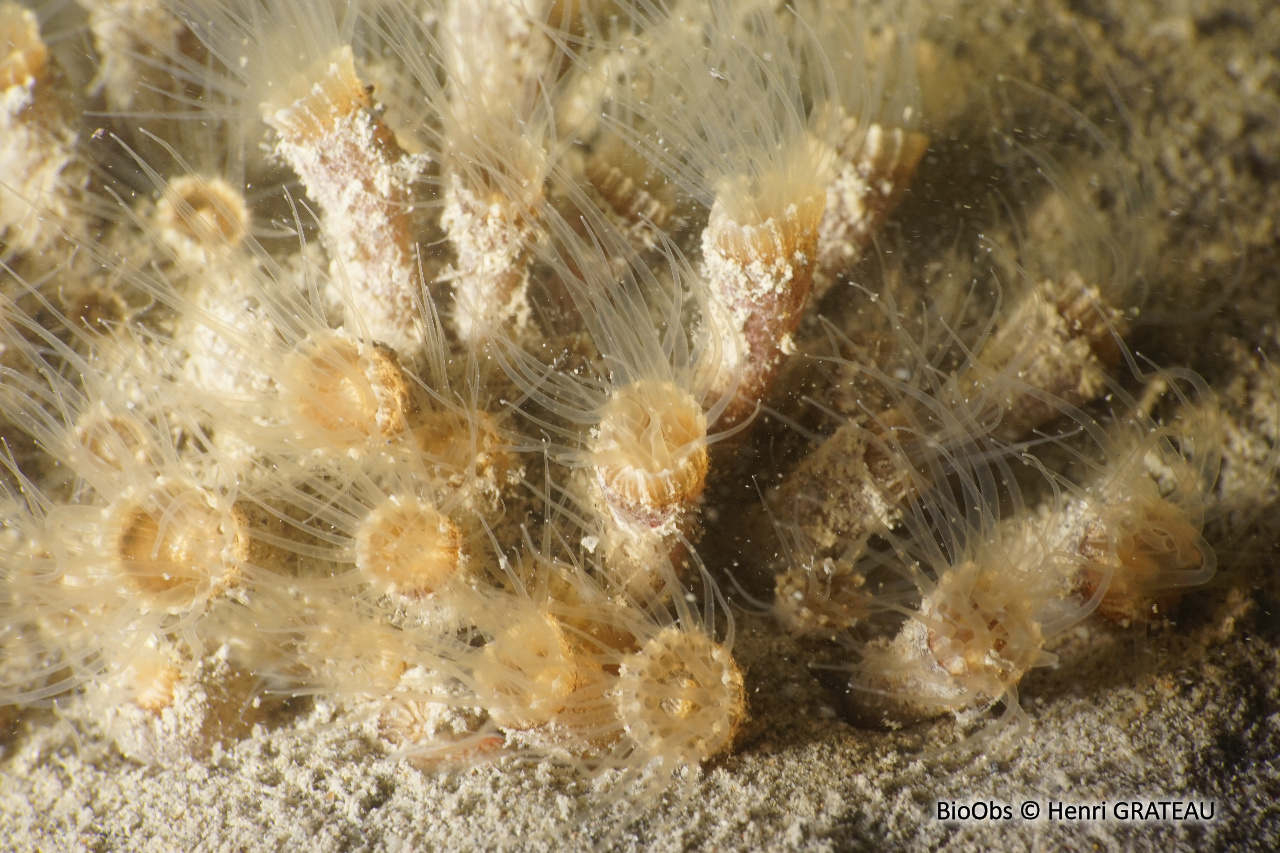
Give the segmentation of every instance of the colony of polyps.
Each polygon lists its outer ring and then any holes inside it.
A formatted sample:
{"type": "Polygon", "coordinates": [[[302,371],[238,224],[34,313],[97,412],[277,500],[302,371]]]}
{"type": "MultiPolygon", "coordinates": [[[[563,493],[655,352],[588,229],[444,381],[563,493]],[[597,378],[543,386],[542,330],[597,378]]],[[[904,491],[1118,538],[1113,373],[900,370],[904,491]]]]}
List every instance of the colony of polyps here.
{"type": "MultiPolygon", "coordinates": [[[[657,767],[662,776],[727,750],[747,713],[743,674],[732,656],[733,621],[697,548],[709,475],[730,468],[818,296],[842,287],[862,299],[846,282],[903,194],[927,147],[911,97],[870,84],[876,64],[909,67],[918,23],[914,6],[873,38],[850,11],[813,3],[779,13],[755,4],[638,4],[611,12],[550,2],[306,4],[298,0],[245,0],[130,6],[85,0],[87,32],[101,69],[95,97],[117,115],[113,159],[98,163],[31,10],[0,6],[5,154],[0,229],[5,266],[0,364],[7,454],[3,693],[5,703],[45,702],[78,689],[119,716],[117,746],[140,761],[244,733],[245,708],[296,694],[333,695],[426,765],[522,750],[596,769],[657,767]],[[250,186],[275,188],[270,228],[255,208],[250,186]],[[157,117],[152,135],[129,101],[141,91],[157,117]],[[815,33],[831,32],[861,49],[834,49],[815,33]],[[149,183],[134,203],[118,190],[128,181],[149,183]],[[161,725],[182,708],[192,725],[161,725]]],[[[947,348],[914,339],[918,309],[882,303],[836,336],[888,331],[894,358],[844,364],[879,390],[792,470],[770,499],[790,547],[779,563],[774,610],[783,626],[847,671],[850,715],[894,723],[1014,701],[1022,674],[1052,659],[1044,643],[1094,610],[1123,623],[1160,618],[1175,594],[1212,574],[1213,557],[1200,534],[1213,475],[1212,397],[1187,376],[1164,385],[1187,430],[1163,427],[1137,402],[1094,413],[1082,407],[1117,385],[1131,299],[1125,274],[1063,268],[1010,286],[991,322],[947,348]],[[1008,448],[1040,428],[1080,458],[1075,470],[1020,488],[1008,448]]]]}

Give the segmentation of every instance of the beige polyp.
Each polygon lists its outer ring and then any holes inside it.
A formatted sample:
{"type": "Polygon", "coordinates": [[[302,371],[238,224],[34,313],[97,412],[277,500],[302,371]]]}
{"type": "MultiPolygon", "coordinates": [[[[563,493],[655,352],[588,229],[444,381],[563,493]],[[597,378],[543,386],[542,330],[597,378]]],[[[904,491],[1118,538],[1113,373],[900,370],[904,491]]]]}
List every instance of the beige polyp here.
{"type": "Polygon", "coordinates": [[[144,463],[148,461],[150,444],[146,426],[136,415],[112,413],[104,409],[87,412],[77,419],[74,426],[75,443],[81,448],[96,462],[113,470],[122,471],[134,463],[144,463]]]}
{"type": "Polygon", "coordinates": [[[408,759],[425,770],[436,769],[443,761],[454,765],[494,754],[504,746],[505,739],[501,736],[483,732],[487,717],[480,709],[456,706],[444,701],[423,700],[394,696],[386,701],[378,717],[379,734],[387,741],[412,747],[429,747],[424,751],[411,752],[408,759]]]}
{"type": "MultiPolygon", "coordinates": [[[[921,483],[921,477],[895,448],[877,440],[873,432],[853,420],[843,424],[787,476],[776,495],[770,495],[771,503],[795,525],[817,557],[837,556],[849,546],[882,529],[891,529],[901,521],[904,504],[921,483]]],[[[875,431],[882,432],[905,420],[894,409],[881,412],[875,431]]]]}
{"type": "Polygon", "coordinates": [[[637,618],[642,614],[627,603],[618,601],[599,589],[585,595],[582,588],[564,581],[564,577],[556,573],[547,573],[549,597],[557,603],[557,620],[574,635],[574,642],[589,655],[606,651],[628,653],[638,651],[639,645],[635,634],[637,618]]]}
{"type": "Polygon", "coordinates": [[[391,345],[407,358],[415,358],[422,345],[417,306],[422,284],[415,259],[412,216],[413,186],[428,164],[426,156],[406,154],[372,103],[369,91],[356,73],[351,47],[343,46],[293,81],[298,85],[282,88],[279,101],[297,97],[286,104],[263,104],[264,118],[279,136],[273,153],[297,173],[312,201],[320,208],[325,246],[330,259],[332,296],[347,302],[345,328],[391,345]]]}
{"type": "Polygon", "coordinates": [[[240,564],[247,559],[250,547],[247,520],[235,506],[218,507],[214,498],[202,489],[186,486],[161,486],[144,499],[128,499],[108,512],[112,534],[108,553],[113,570],[131,587],[151,600],[153,604],[178,609],[193,607],[237,582],[240,564]]]}
{"type": "Polygon", "coordinates": [[[995,431],[996,437],[1008,440],[1021,439],[1037,427],[1061,414],[1064,405],[1080,406],[1107,391],[1107,377],[1121,361],[1121,345],[1117,339],[1128,330],[1124,312],[1109,304],[1100,288],[1086,283],[1076,271],[1070,271],[1059,281],[1046,280],[1025,292],[1013,305],[995,333],[983,344],[975,360],[982,368],[965,371],[958,379],[962,393],[969,397],[994,390],[1005,415],[995,431]],[[1002,388],[1002,373],[1017,378],[1012,387],[1002,388]]]}
{"type": "Polygon", "coordinates": [[[602,208],[634,244],[652,248],[656,246],[659,234],[664,230],[676,207],[672,189],[662,176],[621,144],[608,144],[585,159],[584,176],[590,186],[604,203],[602,208]]]}
{"type": "Polygon", "coordinates": [[[864,648],[864,661],[848,695],[850,713],[865,724],[894,726],[927,720],[949,713],[986,708],[1006,697],[1029,669],[1043,662],[1044,637],[1030,610],[1039,602],[1027,601],[1025,594],[998,588],[1017,584],[998,572],[981,573],[972,562],[951,569],[921,603],[918,616],[907,620],[891,642],[879,637],[864,648]]]}
{"type": "Polygon", "coordinates": [[[579,667],[576,652],[565,631],[553,617],[530,605],[500,616],[506,617],[482,651],[474,672],[477,691],[495,724],[503,728],[524,729],[550,722],[565,705],[579,682],[579,667]]]}
{"type": "Polygon", "coordinates": [[[130,314],[130,309],[119,294],[96,283],[69,287],[60,295],[61,311],[68,320],[93,334],[108,334],[118,329],[130,314]]]}
{"type": "Polygon", "coordinates": [[[224,645],[201,659],[189,660],[180,650],[163,648],[167,641],[155,637],[157,645],[147,644],[140,656],[154,658],[154,666],[163,667],[166,657],[175,668],[171,671],[155,670],[155,692],[147,696],[136,694],[130,702],[119,702],[118,687],[134,690],[145,685],[132,680],[103,690],[89,689],[90,698],[104,702],[99,711],[120,752],[128,759],[145,764],[166,765],[204,758],[215,745],[242,738],[257,724],[266,722],[275,704],[257,700],[255,693],[261,686],[261,679],[234,669],[228,659],[231,647],[224,645]]]}
{"type": "Polygon", "coordinates": [[[616,390],[604,406],[590,451],[591,463],[610,509],[628,520],[659,527],[679,508],[694,503],[702,493],[709,464],[706,446],[707,423],[703,411],[691,395],[673,383],[642,379],[616,390]]]}
{"type": "Polygon", "coordinates": [[[432,504],[411,496],[406,498],[389,498],[371,512],[358,529],[356,536],[356,565],[372,582],[386,591],[416,597],[428,595],[443,587],[457,572],[462,562],[461,533],[456,525],[432,504]]]}
{"type": "Polygon", "coordinates": [[[123,675],[124,684],[131,696],[133,703],[143,710],[158,714],[174,704],[176,688],[184,673],[176,666],[175,654],[149,645],[141,649],[125,668],[123,675]]]}
{"type": "MultiPolygon", "coordinates": [[[[175,13],[173,3],[166,8],[165,0],[84,0],[78,3],[88,14],[88,24],[99,61],[93,86],[102,90],[109,109],[114,112],[135,114],[171,112],[177,97],[190,97],[194,88],[190,81],[177,79],[159,66],[174,55],[197,61],[208,59],[201,53],[197,41],[175,13]]],[[[160,118],[150,118],[147,125],[154,129],[160,118]]]]}
{"type": "Polygon", "coordinates": [[[600,157],[590,157],[585,164],[585,174],[588,181],[605,200],[613,211],[624,222],[632,224],[646,221],[661,230],[672,213],[672,205],[669,201],[657,198],[647,190],[645,176],[636,176],[600,157]]]}
{"type": "Polygon", "coordinates": [[[1156,494],[1153,487],[1114,504],[1094,510],[1078,553],[1087,559],[1080,572],[1079,589],[1086,599],[1092,598],[1103,583],[1107,586],[1096,610],[1101,616],[1124,627],[1137,623],[1160,622],[1180,598],[1182,593],[1169,578],[1202,568],[1205,560],[1200,532],[1179,507],[1156,494]]]}
{"type": "Polygon", "coordinates": [[[392,439],[404,431],[411,404],[410,384],[393,350],[380,344],[367,344],[337,333],[322,333],[311,338],[296,352],[286,358],[279,382],[282,392],[303,430],[329,447],[352,449],[371,441],[392,439]]]}
{"type": "Polygon", "coordinates": [[[0,92],[15,86],[28,86],[43,78],[47,67],[48,51],[40,36],[38,20],[34,12],[15,3],[7,2],[0,5],[0,92]]]}
{"type": "Polygon", "coordinates": [[[87,171],[74,153],[76,135],[64,113],[65,107],[50,84],[48,54],[34,13],[14,3],[0,3],[0,214],[0,253],[7,259],[15,254],[52,259],[51,249],[62,239],[76,240],[85,224],[86,213],[72,201],[87,180],[87,171]]]}
{"type": "Polygon", "coordinates": [[[171,180],[157,206],[156,217],[162,235],[168,243],[182,245],[193,243],[208,248],[238,246],[248,232],[250,214],[244,196],[222,178],[204,178],[188,175],[171,180]]]}
{"type": "Polygon", "coordinates": [[[329,614],[317,608],[318,619],[301,634],[296,647],[299,673],[303,680],[324,685],[329,689],[367,695],[383,695],[396,689],[408,667],[406,659],[408,652],[396,631],[385,630],[384,626],[355,620],[343,612],[345,623],[338,617],[346,601],[325,602],[317,599],[318,608],[333,608],[329,614]]]}
{"type": "Polygon", "coordinates": [[[856,120],[846,117],[841,124],[841,138],[834,152],[840,171],[826,189],[826,208],[820,227],[812,299],[820,299],[837,279],[860,259],[902,197],[928,146],[928,138],[920,133],[873,124],[867,127],[865,135],[860,133],[856,120]]]}
{"type": "Polygon", "coordinates": [[[825,195],[819,192],[791,202],[766,216],[740,214],[742,219],[735,218],[732,196],[748,191],[734,182],[723,188],[713,207],[703,240],[704,252],[737,268],[743,281],[716,281],[722,289],[734,284],[740,284],[743,292],[727,294],[733,303],[753,293],[764,294],[775,293],[777,299],[785,299],[785,293],[802,284],[806,296],[821,222],[826,204],[825,195]]]}
{"type": "Polygon", "coordinates": [[[283,92],[278,101],[290,103],[263,104],[263,110],[268,122],[289,143],[301,145],[321,140],[333,130],[339,120],[372,106],[369,92],[355,70],[354,57],[350,47],[342,47],[331,56],[326,63],[319,63],[304,76],[314,81],[308,86],[299,78],[299,85],[291,92],[283,92]]]}
{"type": "MultiPolygon", "coordinates": [[[[1036,654],[1024,655],[1020,652],[1027,648],[1038,650],[1042,644],[1039,628],[1029,617],[1030,603],[1011,602],[1013,608],[1001,608],[1002,612],[987,613],[979,601],[947,602],[945,594],[939,594],[937,606],[921,608],[924,615],[940,617],[948,628],[931,630],[929,644],[941,666],[952,676],[971,676],[981,672],[994,678],[994,684],[1005,687],[1010,686],[1033,664],[1036,654]],[[972,611],[971,615],[962,612],[967,605],[972,611]],[[1015,653],[1013,658],[1005,653],[1015,653]]],[[[964,573],[958,572],[943,579],[943,588],[951,578],[964,573]]]]}
{"type": "Polygon", "coordinates": [[[530,330],[532,306],[529,301],[528,247],[537,237],[537,207],[541,201],[540,191],[527,200],[507,199],[502,192],[467,186],[461,176],[452,174],[447,187],[441,223],[448,233],[456,252],[454,279],[454,326],[460,339],[479,343],[501,329],[518,336],[530,330]]]}
{"type": "Polygon", "coordinates": [[[779,575],[775,581],[774,615],[780,624],[793,635],[817,638],[830,637],[851,626],[869,614],[870,596],[864,592],[865,576],[827,558],[818,569],[809,565],[797,566],[779,575]]]}
{"type": "Polygon", "coordinates": [[[497,422],[491,414],[479,409],[463,411],[426,411],[412,428],[415,445],[425,454],[439,476],[453,488],[472,488],[496,496],[518,464],[511,453],[501,448],[502,442],[497,422]]]}
{"type": "Polygon", "coordinates": [[[997,700],[1018,683],[1023,675],[1040,661],[1044,638],[1031,612],[1038,605],[1015,580],[968,562],[946,572],[920,605],[920,624],[925,625],[925,644],[929,662],[955,681],[938,691],[939,696],[953,696],[955,704],[939,710],[959,710],[965,707],[986,705],[997,700]]]}
{"type": "Polygon", "coordinates": [[[701,633],[667,626],[645,644],[641,650],[623,659],[614,696],[619,717],[629,737],[642,753],[679,762],[698,762],[728,749],[747,712],[742,673],[728,650],[701,633]]]}
{"type": "Polygon", "coordinates": [[[723,188],[713,207],[702,237],[704,275],[712,297],[707,318],[708,332],[720,339],[721,364],[715,366],[712,391],[725,395],[736,386],[737,394],[721,417],[721,424],[728,427],[747,418],[767,391],[784,356],[793,350],[792,336],[808,305],[816,256],[818,232],[825,205],[825,194],[819,191],[786,204],[765,218],[761,212],[752,213],[750,219],[734,219],[734,210],[742,204],[730,200],[747,189],[734,183],[723,188]]]}

